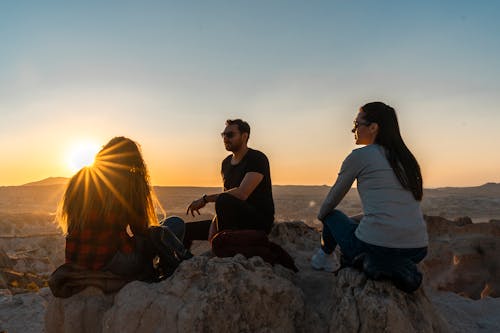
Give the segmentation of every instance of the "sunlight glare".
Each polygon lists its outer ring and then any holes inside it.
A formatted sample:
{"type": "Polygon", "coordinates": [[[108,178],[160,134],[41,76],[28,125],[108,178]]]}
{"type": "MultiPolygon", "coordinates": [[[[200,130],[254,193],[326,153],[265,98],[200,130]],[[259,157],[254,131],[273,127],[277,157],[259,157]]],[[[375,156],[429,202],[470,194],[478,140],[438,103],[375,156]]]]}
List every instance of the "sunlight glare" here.
{"type": "Polygon", "coordinates": [[[75,172],[86,166],[89,166],[93,164],[95,156],[101,147],[95,143],[87,141],[88,142],[80,142],[74,145],[70,150],[67,156],[67,164],[71,172],[75,172]]]}

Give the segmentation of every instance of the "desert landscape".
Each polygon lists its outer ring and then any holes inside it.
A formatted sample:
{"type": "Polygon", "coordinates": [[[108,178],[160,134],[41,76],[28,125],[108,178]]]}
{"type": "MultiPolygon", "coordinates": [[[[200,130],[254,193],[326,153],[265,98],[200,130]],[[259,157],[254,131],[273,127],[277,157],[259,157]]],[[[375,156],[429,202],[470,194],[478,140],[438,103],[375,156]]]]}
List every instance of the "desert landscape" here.
{"type": "MultiPolygon", "coordinates": [[[[430,316],[429,312],[437,312],[437,317],[426,323],[438,331],[437,327],[454,332],[492,332],[500,330],[500,220],[500,184],[489,183],[478,187],[426,189],[422,206],[427,222],[430,238],[429,255],[421,265],[425,278],[423,294],[415,296],[419,300],[429,298],[421,316],[430,316]]],[[[55,300],[47,287],[47,278],[64,261],[64,238],[54,220],[57,204],[64,188],[66,178],[52,178],[22,186],[0,187],[0,332],[28,332],[63,331],[72,315],[63,310],[69,307],[96,306],[107,316],[79,318],[74,325],[103,325],[104,321],[114,329],[119,329],[115,320],[123,315],[119,299],[141,291],[152,297],[161,288],[168,295],[173,292],[162,283],[148,286],[133,282],[114,297],[105,296],[97,290],[85,291],[95,304],[89,305],[75,296],[67,300],[55,300]]],[[[292,314],[284,310],[282,316],[291,316],[291,322],[269,328],[268,331],[305,331],[313,328],[317,331],[328,331],[342,313],[333,312],[333,316],[324,309],[332,308],[333,304],[323,304],[324,308],[318,308],[319,295],[329,292],[341,297],[342,287],[338,284],[341,278],[369,294],[367,282],[350,270],[335,277],[331,274],[312,271],[309,266],[309,258],[318,245],[320,225],[316,219],[318,208],[329,189],[329,186],[275,186],[273,190],[276,208],[276,221],[284,226],[273,231],[275,241],[287,249],[294,258],[300,270],[294,277],[288,270],[275,267],[270,270],[263,262],[237,257],[225,260],[209,257],[207,244],[201,244],[196,254],[202,255],[192,263],[182,263],[180,271],[167,280],[174,285],[189,276],[194,286],[201,282],[192,276],[194,270],[213,265],[213,261],[222,260],[225,265],[243,265],[245,272],[235,271],[236,277],[247,273],[248,283],[231,291],[238,297],[254,284],[261,274],[275,276],[286,281],[290,299],[272,299],[272,307],[289,302],[296,305],[292,314]],[[328,323],[317,325],[318,318],[328,323]]],[[[200,217],[193,218],[185,216],[186,207],[189,202],[205,193],[216,192],[219,188],[193,187],[158,187],[154,188],[167,214],[186,217],[186,222],[211,217],[214,207],[207,207],[200,217]]],[[[361,208],[356,189],[351,189],[340,208],[348,214],[360,213],[361,208]]],[[[400,297],[398,291],[387,284],[381,284],[392,297],[400,297]]],[[[186,310],[204,290],[193,299],[169,300],[185,304],[186,310]]],[[[362,316],[351,321],[363,321],[369,326],[376,319],[362,316]]],[[[180,319],[172,324],[181,329],[185,324],[180,319]]],[[[402,316],[410,316],[411,310],[402,310],[402,316]]],[[[354,306],[360,306],[361,299],[353,299],[354,306]]],[[[232,331],[248,330],[243,327],[232,327],[232,331]]],[[[143,328],[147,330],[147,320],[143,318],[143,328]]],[[[140,302],[132,305],[139,312],[140,302]]],[[[183,313],[188,319],[195,314],[183,313]]],[[[205,316],[216,315],[206,310],[205,316]]],[[[414,302],[406,296],[405,302],[414,302]]],[[[203,326],[191,326],[195,330],[203,326]]],[[[264,328],[255,326],[251,330],[264,328]]],[[[224,274],[216,269],[216,274],[224,274]]],[[[220,302],[233,302],[228,299],[220,302]]]]}

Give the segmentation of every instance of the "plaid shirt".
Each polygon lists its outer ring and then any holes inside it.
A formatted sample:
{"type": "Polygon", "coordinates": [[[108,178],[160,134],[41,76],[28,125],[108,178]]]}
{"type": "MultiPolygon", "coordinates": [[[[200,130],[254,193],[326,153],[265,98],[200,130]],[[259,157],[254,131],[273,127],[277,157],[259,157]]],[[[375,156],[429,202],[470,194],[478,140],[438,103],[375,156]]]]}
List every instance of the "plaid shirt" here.
{"type": "MultiPolygon", "coordinates": [[[[100,270],[109,262],[118,251],[127,254],[132,253],[135,248],[135,241],[133,237],[130,237],[126,231],[127,223],[113,223],[109,221],[104,222],[100,221],[95,223],[91,223],[82,230],[71,230],[66,237],[66,246],[65,253],[66,263],[73,263],[91,270],[100,270]]],[[[147,223],[139,228],[131,226],[132,232],[141,232],[147,229],[147,223]]]]}

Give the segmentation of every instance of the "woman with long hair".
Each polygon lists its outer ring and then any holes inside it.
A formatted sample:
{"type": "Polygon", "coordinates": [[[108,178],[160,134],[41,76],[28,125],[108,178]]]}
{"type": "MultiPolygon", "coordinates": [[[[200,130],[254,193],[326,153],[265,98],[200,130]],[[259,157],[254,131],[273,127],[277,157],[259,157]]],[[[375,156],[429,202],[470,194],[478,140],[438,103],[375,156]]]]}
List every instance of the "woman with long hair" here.
{"type": "Polygon", "coordinates": [[[181,260],[190,257],[189,252],[184,249],[181,242],[184,231],[184,222],[178,217],[171,217],[164,220],[159,224],[156,211],[164,212],[150,184],[149,175],[138,144],[126,137],[114,137],[97,153],[93,165],[81,169],[70,179],[60,204],[58,214],[58,221],[66,235],[66,247],[65,252],[66,262],[75,264],[86,269],[95,270],[103,270],[127,277],[149,279],[153,277],[153,258],[159,254],[163,275],[171,274],[181,260]]]}
{"type": "Polygon", "coordinates": [[[321,206],[318,218],[323,224],[321,249],[312,257],[312,268],[328,271],[337,271],[339,264],[334,251],[339,244],[343,265],[361,267],[369,277],[375,279],[388,278],[400,289],[410,292],[417,289],[423,277],[415,265],[427,255],[428,236],[420,205],[423,195],[421,170],[417,161],[402,139],[395,110],[382,102],[372,102],[361,107],[354,122],[352,131],[355,135],[356,144],[366,146],[353,150],[344,161],[336,181],[321,206]],[[336,208],[356,180],[364,214],[349,218],[336,208]]]}

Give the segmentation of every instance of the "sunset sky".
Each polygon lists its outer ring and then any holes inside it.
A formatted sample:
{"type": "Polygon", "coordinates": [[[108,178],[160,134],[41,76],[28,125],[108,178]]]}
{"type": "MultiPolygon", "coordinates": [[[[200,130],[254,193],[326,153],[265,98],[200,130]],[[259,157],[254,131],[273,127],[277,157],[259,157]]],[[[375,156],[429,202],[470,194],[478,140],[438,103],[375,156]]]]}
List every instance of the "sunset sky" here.
{"type": "Polygon", "coordinates": [[[396,107],[404,139],[421,164],[425,187],[471,186],[500,181],[500,106],[500,1],[350,1],[87,1],[69,4],[65,1],[2,1],[0,5],[0,185],[18,185],[52,176],[71,176],[74,171],[70,164],[79,145],[103,146],[112,136],[123,135],[140,142],[155,185],[220,186],[220,162],[227,155],[219,135],[227,118],[243,118],[253,126],[249,145],[266,153],[270,160],[273,184],[332,184],[343,159],[355,146],[351,127],[358,108],[366,102],[380,100],[396,107]]]}

